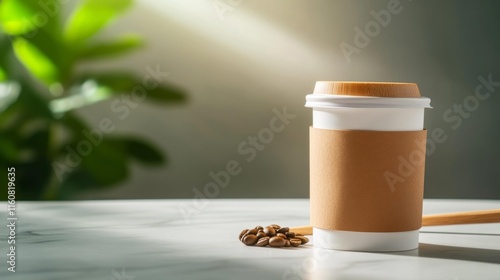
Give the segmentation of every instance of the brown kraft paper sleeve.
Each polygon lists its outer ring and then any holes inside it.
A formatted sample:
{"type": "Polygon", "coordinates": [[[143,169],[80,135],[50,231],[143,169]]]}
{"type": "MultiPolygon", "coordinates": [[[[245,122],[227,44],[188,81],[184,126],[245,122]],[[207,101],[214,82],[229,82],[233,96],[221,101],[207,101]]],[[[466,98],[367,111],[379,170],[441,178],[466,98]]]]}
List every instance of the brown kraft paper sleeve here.
{"type": "Polygon", "coordinates": [[[345,130],[325,130],[310,127],[310,190],[311,224],[315,227],[323,229],[366,232],[393,232],[418,230],[421,226],[426,142],[427,131],[367,131],[345,130]]]}

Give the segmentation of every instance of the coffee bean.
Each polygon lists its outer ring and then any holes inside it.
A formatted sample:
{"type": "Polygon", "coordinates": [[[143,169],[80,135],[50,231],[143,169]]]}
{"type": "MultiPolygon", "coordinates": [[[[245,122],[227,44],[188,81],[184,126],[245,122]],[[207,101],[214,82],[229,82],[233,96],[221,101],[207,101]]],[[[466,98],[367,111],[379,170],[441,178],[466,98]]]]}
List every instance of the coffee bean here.
{"type": "Polygon", "coordinates": [[[278,233],[275,235],[284,239],[287,239],[286,235],[282,233],[278,233]]]}
{"type": "Polygon", "coordinates": [[[280,237],[275,236],[271,238],[270,237],[269,244],[272,247],[282,247],[286,244],[285,239],[284,239],[280,237]]]}
{"type": "Polygon", "coordinates": [[[244,229],[239,235],[239,240],[241,240],[244,235],[248,232],[248,229],[244,229]]]}
{"type": "Polygon", "coordinates": [[[298,236],[305,236],[303,234],[297,233],[297,234],[294,235],[298,236]]]}
{"type": "Polygon", "coordinates": [[[267,236],[263,231],[259,231],[256,236],[259,238],[267,237],[267,236]]]}
{"type": "Polygon", "coordinates": [[[255,229],[257,229],[259,231],[263,230],[263,227],[261,226],[256,226],[255,229]]]}
{"type": "Polygon", "coordinates": [[[258,239],[257,243],[255,245],[260,247],[264,247],[268,245],[269,243],[270,238],[268,237],[265,237],[258,239]]]}
{"type": "Polygon", "coordinates": [[[243,240],[245,237],[245,236],[250,235],[250,234],[255,235],[257,234],[257,230],[253,229],[249,229],[242,237],[243,240]]]}
{"type": "Polygon", "coordinates": [[[257,236],[253,234],[249,234],[249,235],[244,236],[242,241],[245,245],[249,246],[252,246],[256,244],[258,240],[257,236]]]}
{"type": "Polygon", "coordinates": [[[293,232],[287,232],[284,234],[288,237],[286,238],[294,238],[295,237],[295,233],[293,232]]]}
{"type": "Polygon", "coordinates": [[[253,228],[255,229],[250,229],[247,234],[254,234],[254,235],[258,233],[258,229],[257,229],[253,228]]]}
{"type": "Polygon", "coordinates": [[[284,233],[289,232],[289,228],[287,227],[283,227],[279,229],[278,232],[280,233],[284,233]]]}
{"type": "Polygon", "coordinates": [[[309,239],[307,237],[303,236],[296,236],[295,238],[299,239],[301,240],[301,244],[305,244],[309,242],[309,239]]]}
{"type": "Polygon", "coordinates": [[[264,232],[267,236],[271,237],[276,235],[276,231],[275,228],[274,228],[271,226],[266,226],[268,227],[264,228],[264,232]]]}
{"type": "Polygon", "coordinates": [[[302,241],[299,239],[295,238],[291,238],[290,240],[291,246],[296,247],[297,247],[302,244],[302,241]]]}
{"type": "Polygon", "coordinates": [[[270,224],[272,225],[268,225],[276,229],[277,230],[279,230],[281,227],[279,225],[275,224],[270,224]]]}
{"type": "Polygon", "coordinates": [[[290,247],[291,245],[290,241],[287,239],[286,238],[284,247],[290,247]]]}

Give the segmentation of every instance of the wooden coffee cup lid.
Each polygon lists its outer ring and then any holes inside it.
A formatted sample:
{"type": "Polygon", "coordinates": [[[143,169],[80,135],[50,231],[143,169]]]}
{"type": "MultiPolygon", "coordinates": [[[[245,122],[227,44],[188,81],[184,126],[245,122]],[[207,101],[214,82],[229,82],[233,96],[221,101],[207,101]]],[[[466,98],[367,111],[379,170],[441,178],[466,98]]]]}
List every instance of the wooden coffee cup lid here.
{"type": "Polygon", "coordinates": [[[314,94],[348,95],[355,96],[389,97],[408,98],[420,98],[421,96],[417,84],[413,83],[403,83],[381,82],[361,82],[339,81],[317,81],[314,90],[314,94]]]}

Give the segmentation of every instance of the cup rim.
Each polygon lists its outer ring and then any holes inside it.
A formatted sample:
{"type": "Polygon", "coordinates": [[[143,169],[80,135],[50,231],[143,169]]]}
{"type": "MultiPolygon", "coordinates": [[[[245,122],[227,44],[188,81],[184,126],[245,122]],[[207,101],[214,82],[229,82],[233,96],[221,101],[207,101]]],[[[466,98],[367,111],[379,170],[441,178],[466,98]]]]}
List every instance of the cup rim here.
{"type": "Polygon", "coordinates": [[[306,102],[305,107],[312,108],[432,108],[430,105],[430,98],[426,97],[411,98],[405,97],[391,97],[359,96],[341,95],[319,94],[308,94],[306,97],[306,102]]]}

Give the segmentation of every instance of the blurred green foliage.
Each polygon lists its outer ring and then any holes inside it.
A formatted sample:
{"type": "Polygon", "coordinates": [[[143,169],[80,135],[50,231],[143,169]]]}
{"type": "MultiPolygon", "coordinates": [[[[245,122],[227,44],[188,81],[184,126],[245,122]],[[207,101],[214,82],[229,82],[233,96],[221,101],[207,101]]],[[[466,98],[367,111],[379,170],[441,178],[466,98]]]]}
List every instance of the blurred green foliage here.
{"type": "MultiPolygon", "coordinates": [[[[165,163],[166,159],[158,149],[146,141],[135,136],[120,136],[103,133],[102,139],[95,134],[93,143],[87,134],[97,129],[87,125],[73,110],[104,100],[130,93],[134,87],[144,84],[142,78],[125,71],[83,72],[78,70],[79,64],[85,61],[96,61],[129,53],[143,46],[142,38],[135,34],[127,34],[102,42],[93,37],[116,19],[133,4],[131,0],[83,0],[77,2],[76,8],[68,12],[68,0],[1,0],[0,8],[0,178],[7,178],[7,168],[13,166],[16,170],[16,194],[18,199],[32,200],[47,199],[69,199],[78,191],[115,186],[128,177],[130,161],[135,160],[142,164],[157,165],[165,163]],[[89,146],[81,145],[83,141],[93,144],[89,153],[89,146]]],[[[154,87],[148,88],[146,101],[158,103],[181,103],[185,101],[185,93],[177,87],[161,83],[154,87]]],[[[6,199],[7,191],[0,191],[0,199],[6,199]]]]}

